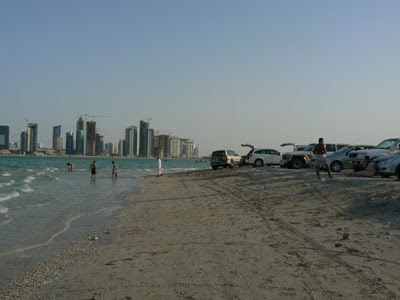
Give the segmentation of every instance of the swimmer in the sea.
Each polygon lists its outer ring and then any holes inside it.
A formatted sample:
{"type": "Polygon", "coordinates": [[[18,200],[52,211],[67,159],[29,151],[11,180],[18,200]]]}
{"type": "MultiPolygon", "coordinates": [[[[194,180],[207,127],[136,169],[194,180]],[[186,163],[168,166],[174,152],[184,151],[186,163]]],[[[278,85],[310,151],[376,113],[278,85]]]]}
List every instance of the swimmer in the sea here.
{"type": "Polygon", "coordinates": [[[96,174],[97,168],[96,161],[92,161],[94,162],[90,165],[89,169],[91,170],[91,178],[94,179],[96,178],[96,174]]]}
{"type": "Polygon", "coordinates": [[[67,163],[68,169],[69,170],[67,171],[72,172],[74,167],[73,163],[69,162],[67,163]]]}

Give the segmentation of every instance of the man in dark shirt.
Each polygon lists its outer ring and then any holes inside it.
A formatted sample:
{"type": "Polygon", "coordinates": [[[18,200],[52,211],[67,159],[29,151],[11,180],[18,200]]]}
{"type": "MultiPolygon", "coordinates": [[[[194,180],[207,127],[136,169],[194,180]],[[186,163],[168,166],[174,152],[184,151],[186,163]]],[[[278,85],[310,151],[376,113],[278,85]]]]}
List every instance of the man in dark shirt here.
{"type": "Polygon", "coordinates": [[[319,143],[314,147],[313,152],[315,154],[316,164],[316,171],[318,179],[320,180],[320,168],[321,166],[325,166],[328,172],[329,178],[332,178],[329,165],[327,162],[326,157],[327,149],[326,151],[326,146],[324,143],[324,142],[323,138],[319,138],[319,143]]]}

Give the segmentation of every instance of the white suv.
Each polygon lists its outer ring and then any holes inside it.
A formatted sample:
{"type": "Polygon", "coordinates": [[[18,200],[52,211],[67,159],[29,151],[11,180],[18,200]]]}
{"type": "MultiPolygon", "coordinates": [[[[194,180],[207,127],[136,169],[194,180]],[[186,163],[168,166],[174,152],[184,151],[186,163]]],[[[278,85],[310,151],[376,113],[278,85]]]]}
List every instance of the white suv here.
{"type": "Polygon", "coordinates": [[[249,152],[249,157],[247,161],[247,163],[252,165],[255,167],[260,167],[266,165],[279,165],[282,158],[281,153],[273,149],[263,148],[255,148],[250,154],[249,152]]]}

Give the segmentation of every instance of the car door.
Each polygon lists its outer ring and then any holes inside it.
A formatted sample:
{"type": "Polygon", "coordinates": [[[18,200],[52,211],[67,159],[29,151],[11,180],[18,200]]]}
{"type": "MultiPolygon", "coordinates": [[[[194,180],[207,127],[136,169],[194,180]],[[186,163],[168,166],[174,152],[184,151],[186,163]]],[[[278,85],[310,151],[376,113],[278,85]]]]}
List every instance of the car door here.
{"type": "Polygon", "coordinates": [[[351,148],[344,153],[342,160],[343,164],[343,168],[352,168],[352,164],[349,156],[349,153],[355,150],[355,148],[353,147],[351,148]]]}
{"type": "Polygon", "coordinates": [[[261,149],[261,153],[264,163],[265,164],[271,164],[271,157],[270,153],[268,149],[263,149],[262,151],[261,149]]]}
{"type": "Polygon", "coordinates": [[[271,160],[272,160],[271,164],[280,164],[281,159],[281,155],[280,152],[279,152],[275,150],[270,150],[271,156],[271,160]]]}

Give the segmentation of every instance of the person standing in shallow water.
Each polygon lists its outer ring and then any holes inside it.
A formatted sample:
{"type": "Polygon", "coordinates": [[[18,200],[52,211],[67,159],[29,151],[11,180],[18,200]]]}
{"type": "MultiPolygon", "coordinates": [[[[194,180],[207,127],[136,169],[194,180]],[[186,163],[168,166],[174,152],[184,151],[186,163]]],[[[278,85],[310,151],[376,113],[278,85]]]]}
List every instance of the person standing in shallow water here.
{"type": "Polygon", "coordinates": [[[158,175],[157,175],[158,177],[162,175],[162,167],[161,160],[158,156],[157,161],[157,167],[158,175]]]}
{"type": "Polygon", "coordinates": [[[96,161],[92,161],[94,162],[90,165],[89,169],[91,170],[91,178],[94,179],[96,178],[96,174],[97,168],[96,161]]]}
{"type": "Polygon", "coordinates": [[[325,166],[328,172],[329,178],[332,178],[329,165],[328,164],[326,158],[326,152],[327,154],[326,146],[324,143],[324,142],[323,138],[319,138],[319,143],[314,147],[313,152],[315,154],[316,164],[316,173],[319,181],[320,179],[320,168],[321,166],[325,166]]]}
{"type": "Polygon", "coordinates": [[[112,167],[113,165],[112,170],[112,176],[116,178],[118,177],[117,172],[117,167],[115,162],[113,160],[112,163],[112,167]]]}

